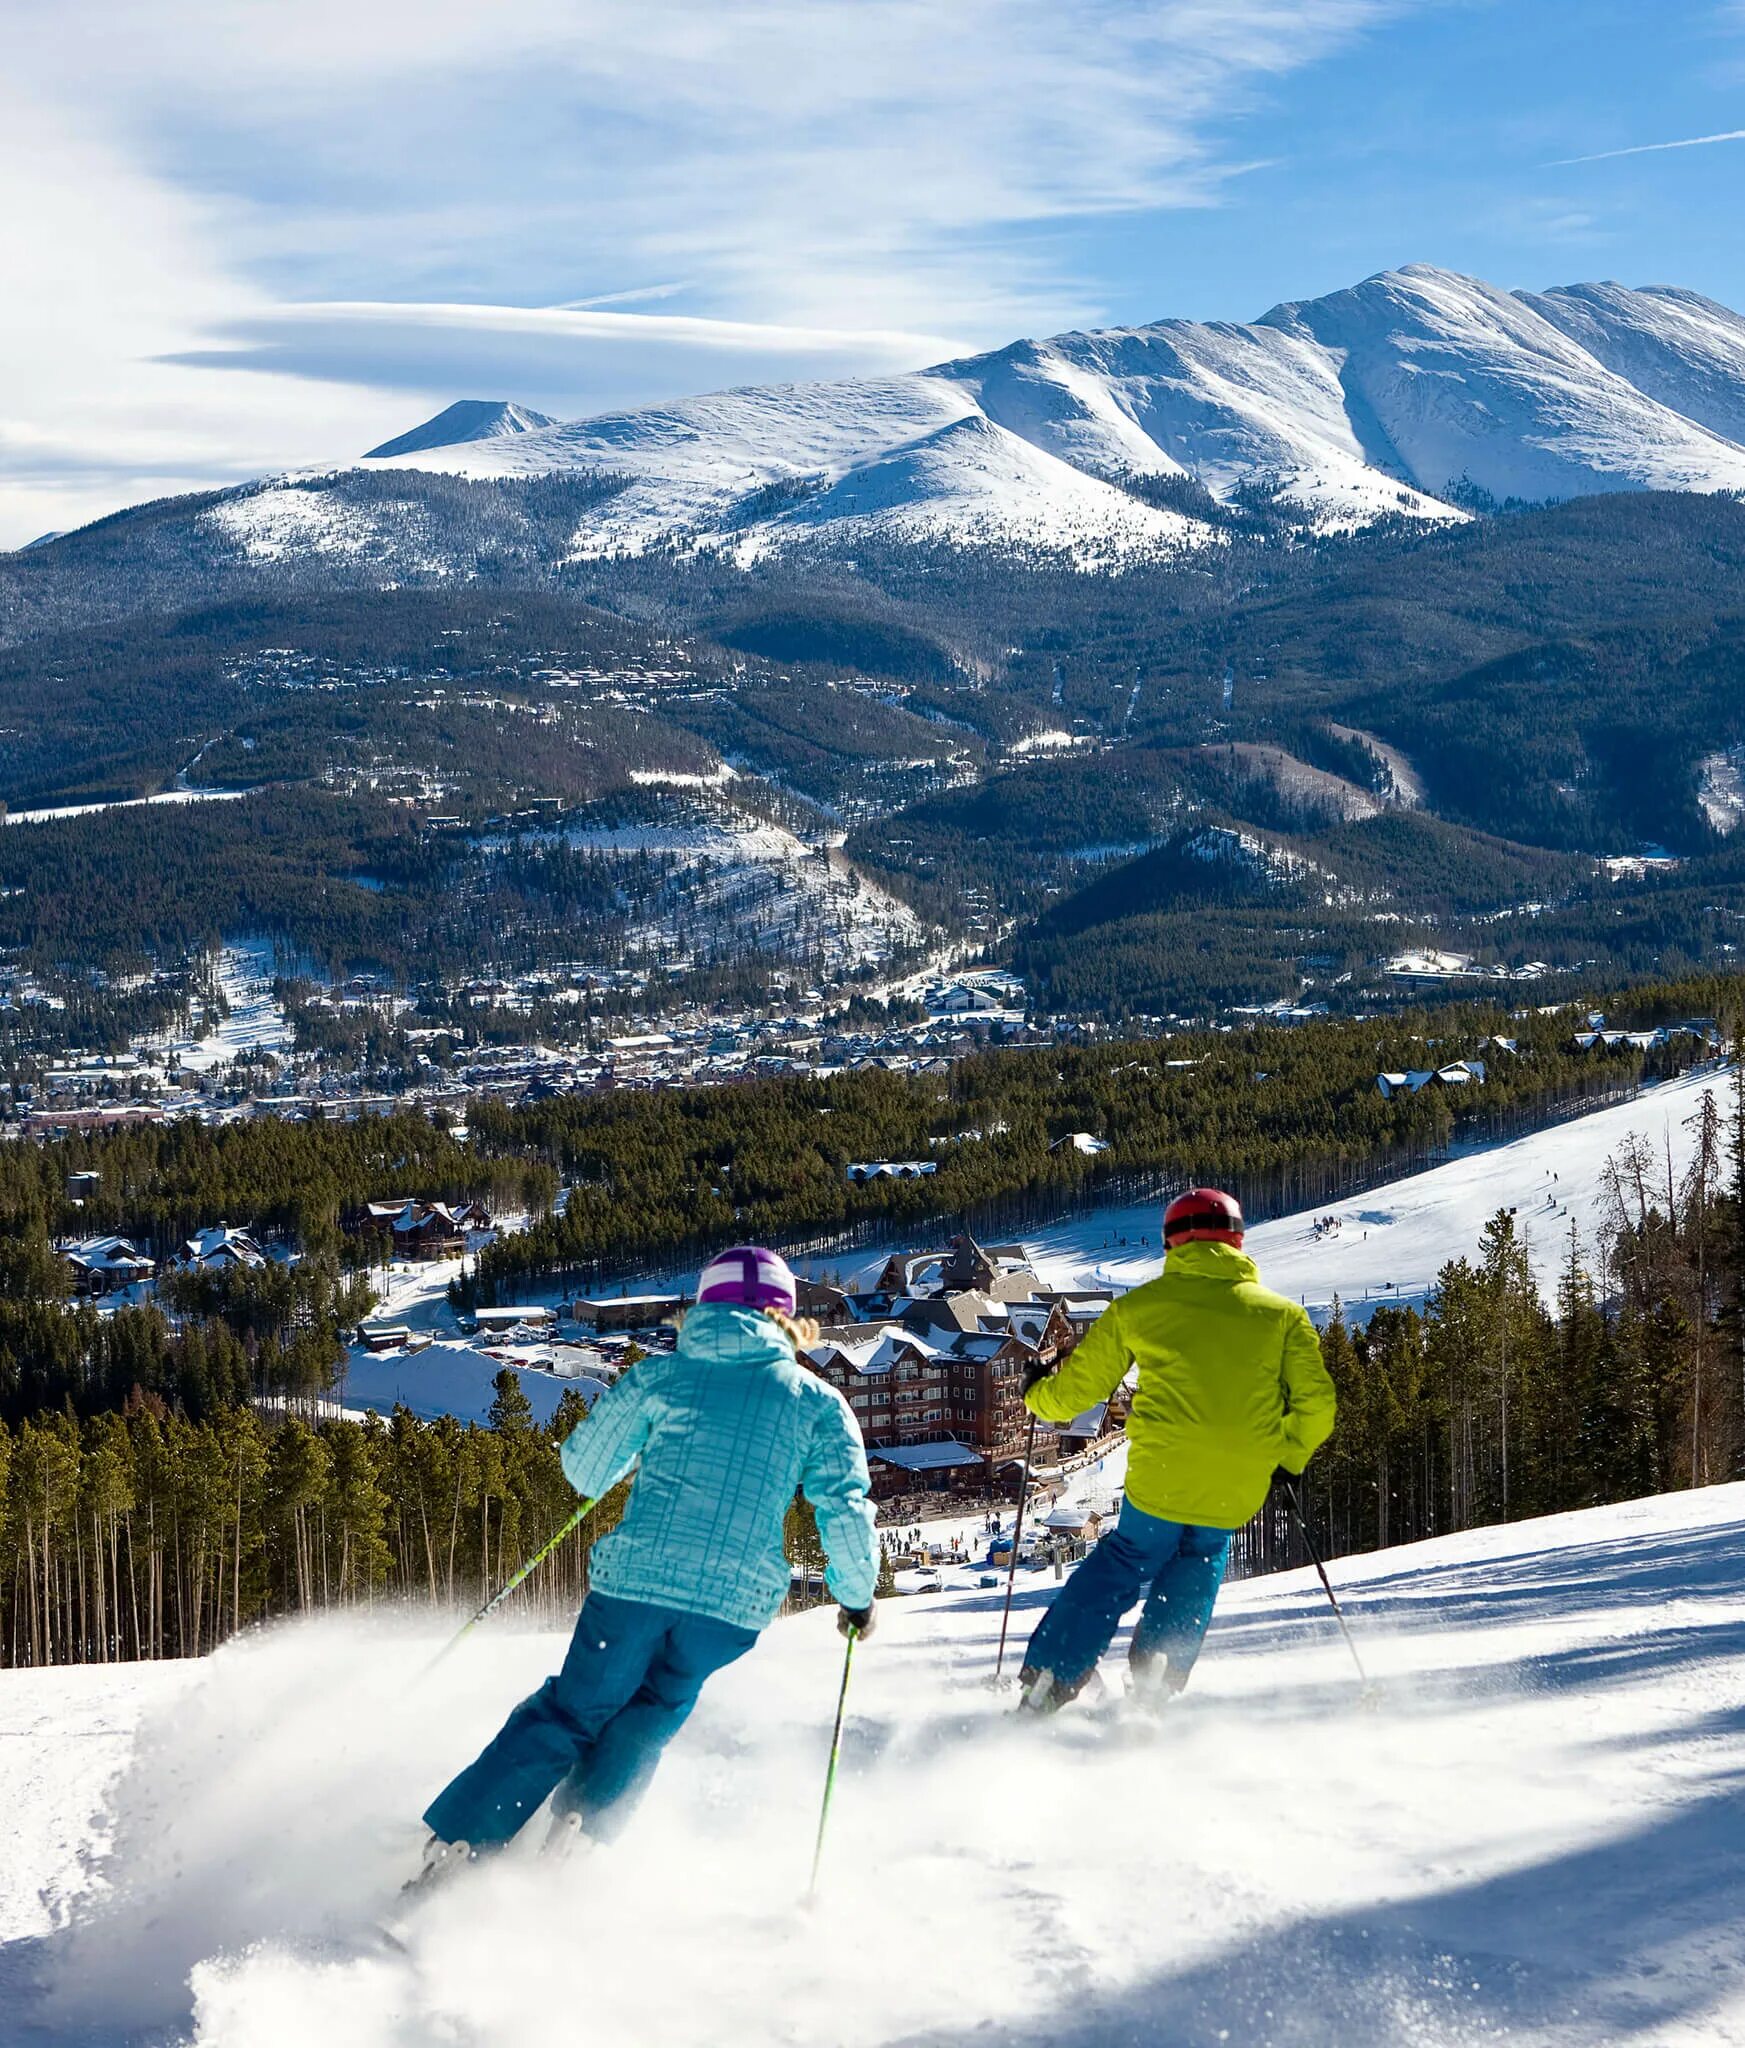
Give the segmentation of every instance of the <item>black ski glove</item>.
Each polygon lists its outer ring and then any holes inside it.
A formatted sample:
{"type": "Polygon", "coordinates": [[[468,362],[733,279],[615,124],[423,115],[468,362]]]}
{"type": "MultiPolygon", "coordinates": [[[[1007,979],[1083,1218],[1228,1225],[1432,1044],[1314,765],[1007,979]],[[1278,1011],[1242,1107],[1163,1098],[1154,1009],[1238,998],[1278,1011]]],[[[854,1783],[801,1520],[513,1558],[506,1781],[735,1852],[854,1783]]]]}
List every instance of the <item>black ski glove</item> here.
{"type": "Polygon", "coordinates": [[[1024,1369],[1023,1390],[1025,1396],[1044,1379],[1050,1377],[1053,1371],[1052,1364],[1038,1360],[1033,1362],[1024,1369]]]}
{"type": "Polygon", "coordinates": [[[870,1603],[862,1609],[850,1609],[845,1606],[839,1606],[837,1625],[840,1633],[847,1637],[852,1629],[861,1638],[869,1637],[876,1625],[876,1607],[870,1603]]]}

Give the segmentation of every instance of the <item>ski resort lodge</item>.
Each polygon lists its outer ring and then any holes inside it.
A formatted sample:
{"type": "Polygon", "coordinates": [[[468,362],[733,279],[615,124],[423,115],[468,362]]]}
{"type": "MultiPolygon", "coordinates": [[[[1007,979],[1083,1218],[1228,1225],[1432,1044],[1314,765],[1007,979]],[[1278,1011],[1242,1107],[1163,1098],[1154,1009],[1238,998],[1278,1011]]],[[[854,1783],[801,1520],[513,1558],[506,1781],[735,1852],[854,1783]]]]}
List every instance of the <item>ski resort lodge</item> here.
{"type": "MultiPolygon", "coordinates": [[[[874,1499],[919,1492],[959,1492],[989,1499],[1015,1478],[1022,1465],[1029,1422],[1021,1395],[1026,1367],[1064,1356],[1112,1298],[1107,1293],[1070,1296],[1044,1287],[1018,1246],[984,1248],[963,1234],[945,1252],[894,1255],[864,1293],[816,1290],[803,1308],[832,1318],[805,1356],[808,1365],[845,1395],[865,1435],[874,1499]]],[[[1045,1424],[1036,1431],[1037,1460],[1052,1463],[1118,1432],[1125,1413],[1115,1401],[1061,1431],[1045,1424]]]]}

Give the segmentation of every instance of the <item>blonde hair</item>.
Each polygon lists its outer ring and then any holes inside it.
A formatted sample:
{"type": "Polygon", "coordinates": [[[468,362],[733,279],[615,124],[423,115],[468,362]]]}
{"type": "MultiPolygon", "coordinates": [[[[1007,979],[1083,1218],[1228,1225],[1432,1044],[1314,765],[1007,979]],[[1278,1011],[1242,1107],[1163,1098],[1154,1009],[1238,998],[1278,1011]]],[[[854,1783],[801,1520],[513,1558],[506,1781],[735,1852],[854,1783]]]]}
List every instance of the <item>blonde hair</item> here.
{"type": "Polygon", "coordinates": [[[820,1330],[818,1323],[810,1317],[791,1317],[777,1309],[766,1308],[763,1312],[795,1347],[796,1352],[809,1348],[819,1341],[820,1330]]]}
{"type": "MultiPolygon", "coordinates": [[[[778,1309],[766,1308],[759,1312],[771,1320],[794,1347],[797,1352],[815,1345],[819,1340],[820,1326],[814,1319],[807,1317],[790,1317],[778,1309]]],[[[697,1304],[691,1304],[680,1309],[666,1319],[667,1325],[681,1332],[691,1308],[697,1304]]]]}

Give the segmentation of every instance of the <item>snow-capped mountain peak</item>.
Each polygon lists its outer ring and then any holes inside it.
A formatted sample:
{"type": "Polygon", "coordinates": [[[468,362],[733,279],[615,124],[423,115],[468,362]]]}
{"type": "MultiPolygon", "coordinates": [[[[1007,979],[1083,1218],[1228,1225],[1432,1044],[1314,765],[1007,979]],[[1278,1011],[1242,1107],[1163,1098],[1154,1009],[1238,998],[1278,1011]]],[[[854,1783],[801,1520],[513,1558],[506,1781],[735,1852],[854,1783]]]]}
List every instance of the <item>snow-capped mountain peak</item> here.
{"type": "Polygon", "coordinates": [[[1345,532],[1385,518],[1456,521],[1472,503],[1545,500],[1620,489],[1745,489],[1745,318],[1691,292],[1600,283],[1518,293],[1427,264],[1409,264],[1316,299],[1281,303],[1252,324],[1176,320],[1026,340],[907,375],[741,388],[556,425],[519,406],[467,401],[374,452],[369,460],[487,477],[584,471],[616,479],[617,491],[589,511],[572,544],[582,557],[682,542],[752,559],[775,549],[853,545],[868,532],[915,543],[1022,548],[1099,568],[1221,539],[1215,515],[1165,509],[1172,478],[1227,504],[1259,494],[1301,527],[1345,532]]]}
{"type": "Polygon", "coordinates": [[[552,417],[507,401],[464,400],[455,402],[423,424],[370,450],[363,460],[382,459],[460,444],[534,432],[558,424],[552,417]]]}

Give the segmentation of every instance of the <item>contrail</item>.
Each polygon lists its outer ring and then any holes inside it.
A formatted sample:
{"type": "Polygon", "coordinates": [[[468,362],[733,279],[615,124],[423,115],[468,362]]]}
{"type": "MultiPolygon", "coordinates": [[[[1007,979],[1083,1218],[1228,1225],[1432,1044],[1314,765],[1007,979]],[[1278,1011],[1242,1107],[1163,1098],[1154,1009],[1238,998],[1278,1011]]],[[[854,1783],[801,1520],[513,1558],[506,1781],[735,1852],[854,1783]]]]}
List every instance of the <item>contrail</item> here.
{"type": "Polygon", "coordinates": [[[1553,161],[1546,168],[1566,167],[1650,153],[1688,149],[1720,143],[1745,141],[1745,129],[1629,147],[1553,161]]]}

